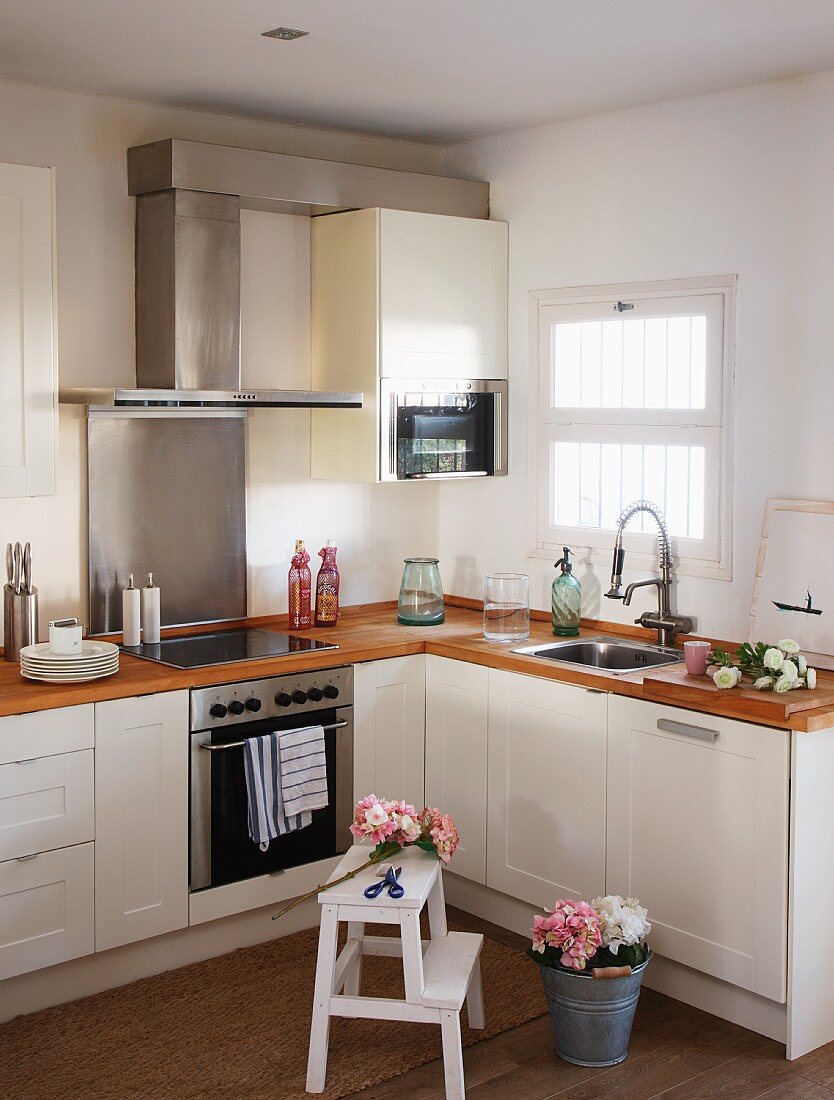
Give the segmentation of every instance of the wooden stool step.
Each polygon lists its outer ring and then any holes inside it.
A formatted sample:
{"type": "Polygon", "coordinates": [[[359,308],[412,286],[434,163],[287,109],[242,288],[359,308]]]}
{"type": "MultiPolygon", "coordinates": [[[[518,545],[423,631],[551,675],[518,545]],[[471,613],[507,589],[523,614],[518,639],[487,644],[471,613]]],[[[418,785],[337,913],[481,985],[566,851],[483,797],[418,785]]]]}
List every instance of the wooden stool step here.
{"type": "Polygon", "coordinates": [[[423,962],[424,976],[424,991],[421,999],[423,1005],[443,1009],[460,1010],[465,1000],[474,968],[478,965],[479,957],[484,937],[480,934],[452,931],[443,939],[432,940],[425,953],[423,962]]]}

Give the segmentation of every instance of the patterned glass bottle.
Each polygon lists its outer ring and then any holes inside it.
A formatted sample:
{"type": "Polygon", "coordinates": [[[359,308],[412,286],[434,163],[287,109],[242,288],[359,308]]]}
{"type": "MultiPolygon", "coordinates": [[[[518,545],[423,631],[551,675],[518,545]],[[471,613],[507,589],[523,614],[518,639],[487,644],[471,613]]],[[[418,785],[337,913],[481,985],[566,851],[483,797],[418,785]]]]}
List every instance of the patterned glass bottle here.
{"type": "Polygon", "coordinates": [[[320,627],[331,627],[337,624],[339,613],[339,585],[340,581],[336,558],[337,547],[333,544],[332,540],[327,540],[325,547],[319,551],[319,555],[322,559],[322,564],[318,573],[316,585],[315,614],[315,626],[320,627]]]}
{"type": "Polygon", "coordinates": [[[298,539],[296,543],[288,576],[288,598],[289,628],[294,630],[309,628],[311,624],[311,572],[309,566],[310,557],[305,550],[303,540],[298,539]]]}
{"type": "Polygon", "coordinates": [[[563,557],[554,564],[556,568],[561,567],[561,572],[552,583],[552,623],[554,635],[566,637],[578,636],[580,630],[581,610],[581,584],[573,575],[573,568],[570,559],[571,549],[563,546],[563,557]]]}

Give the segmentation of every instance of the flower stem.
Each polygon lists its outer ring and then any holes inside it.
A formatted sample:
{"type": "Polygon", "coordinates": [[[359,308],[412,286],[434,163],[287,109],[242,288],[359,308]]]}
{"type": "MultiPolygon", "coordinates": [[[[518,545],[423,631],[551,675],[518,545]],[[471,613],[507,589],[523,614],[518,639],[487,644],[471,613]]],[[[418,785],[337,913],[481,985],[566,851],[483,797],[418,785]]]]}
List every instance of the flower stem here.
{"type": "Polygon", "coordinates": [[[375,851],[365,863],[337,879],[325,884],[319,884],[312,890],[295,899],[272,917],[273,921],[278,919],[303,902],[314,897],[318,894],[355,877],[358,873],[390,856],[390,852],[375,853],[375,851]]]}

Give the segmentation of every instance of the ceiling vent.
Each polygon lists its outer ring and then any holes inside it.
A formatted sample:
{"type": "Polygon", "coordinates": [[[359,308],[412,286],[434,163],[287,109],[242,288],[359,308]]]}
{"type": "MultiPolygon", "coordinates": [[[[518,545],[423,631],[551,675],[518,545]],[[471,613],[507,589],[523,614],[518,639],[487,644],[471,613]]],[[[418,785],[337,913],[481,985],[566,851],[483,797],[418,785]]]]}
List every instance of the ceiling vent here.
{"type": "Polygon", "coordinates": [[[283,41],[292,41],[308,35],[311,32],[285,27],[278,27],[264,32],[263,31],[261,36],[276,39],[283,41]]]}

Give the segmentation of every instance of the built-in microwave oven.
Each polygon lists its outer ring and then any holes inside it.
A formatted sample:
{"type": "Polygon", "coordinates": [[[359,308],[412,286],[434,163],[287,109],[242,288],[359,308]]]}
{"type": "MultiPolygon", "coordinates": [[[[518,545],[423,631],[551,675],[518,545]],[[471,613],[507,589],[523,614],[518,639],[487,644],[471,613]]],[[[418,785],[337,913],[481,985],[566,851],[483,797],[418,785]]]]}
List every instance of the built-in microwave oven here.
{"type": "Polygon", "coordinates": [[[465,379],[408,380],[384,378],[380,383],[380,480],[389,481],[506,475],[507,471],[507,381],[501,380],[465,379]]]}

